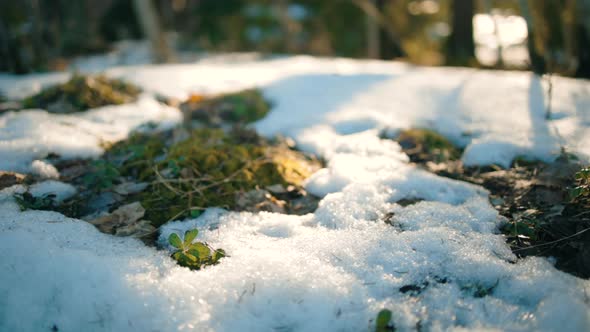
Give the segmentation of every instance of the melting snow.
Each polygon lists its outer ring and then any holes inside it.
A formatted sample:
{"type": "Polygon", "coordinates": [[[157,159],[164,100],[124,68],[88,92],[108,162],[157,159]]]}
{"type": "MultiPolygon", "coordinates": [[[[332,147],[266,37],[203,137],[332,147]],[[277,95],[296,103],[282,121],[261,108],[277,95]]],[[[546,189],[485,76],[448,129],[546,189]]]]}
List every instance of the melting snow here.
{"type": "MultiPolygon", "coordinates": [[[[165,251],[156,251],[133,239],[100,234],[92,225],[51,212],[20,210],[10,195],[23,187],[15,186],[0,193],[0,331],[49,330],[55,326],[61,331],[166,331],[172,330],[259,331],[356,331],[369,329],[378,310],[388,307],[399,330],[415,330],[419,325],[428,330],[476,329],[581,331],[590,329],[590,305],[586,295],[590,282],[557,271],[546,258],[516,259],[497,230],[502,219],[487,200],[487,192],[478,186],[438,177],[412,167],[397,143],[378,136],[412,126],[432,127],[467,148],[462,160],[469,164],[497,163],[506,166],[518,154],[547,160],[553,158],[562,145],[586,158],[590,157],[590,84],[558,77],[553,80],[552,120],[545,120],[544,82],[526,73],[412,67],[396,63],[296,57],[283,59],[229,64],[204,62],[191,65],[124,67],[109,70],[109,74],[130,79],[151,91],[181,97],[193,92],[222,92],[260,85],[276,105],[270,115],[255,125],[264,135],[282,134],[292,136],[303,149],[321,154],[329,164],[306,181],[307,189],[323,198],[316,213],[303,216],[239,213],[210,209],[198,219],[170,223],[161,228],[162,245],[169,234],[197,227],[201,230],[199,238],[226,250],[229,256],[216,266],[195,272],[176,266],[165,251]],[[420,203],[404,207],[395,202],[403,198],[424,199],[420,203]],[[386,217],[393,218],[393,227],[381,221],[386,217]]],[[[100,140],[119,140],[147,120],[170,125],[181,120],[178,110],[162,106],[146,94],[137,104],[107,107],[75,115],[52,115],[40,110],[0,115],[0,169],[30,171],[32,162],[53,151],[67,157],[86,157],[100,154],[100,140]]],[[[25,84],[13,77],[14,85],[25,84]]]]}

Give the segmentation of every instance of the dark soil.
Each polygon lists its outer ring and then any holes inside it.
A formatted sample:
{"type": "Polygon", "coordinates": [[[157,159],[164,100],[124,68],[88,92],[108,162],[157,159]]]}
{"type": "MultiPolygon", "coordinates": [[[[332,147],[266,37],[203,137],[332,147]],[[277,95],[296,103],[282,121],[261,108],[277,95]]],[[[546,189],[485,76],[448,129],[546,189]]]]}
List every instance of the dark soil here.
{"type": "Polygon", "coordinates": [[[402,148],[409,156],[412,162],[438,175],[480,185],[490,191],[490,202],[508,221],[501,229],[512,250],[518,257],[535,256],[555,257],[557,268],[582,278],[590,278],[590,205],[588,200],[572,199],[570,190],[576,186],[575,174],[583,168],[576,158],[564,152],[552,163],[537,161],[516,160],[509,169],[503,169],[497,166],[477,167],[469,168],[463,167],[456,149],[446,150],[448,146],[437,141],[437,147],[433,149],[424,143],[424,139],[413,140],[412,136],[402,133],[398,139],[402,148]]]}

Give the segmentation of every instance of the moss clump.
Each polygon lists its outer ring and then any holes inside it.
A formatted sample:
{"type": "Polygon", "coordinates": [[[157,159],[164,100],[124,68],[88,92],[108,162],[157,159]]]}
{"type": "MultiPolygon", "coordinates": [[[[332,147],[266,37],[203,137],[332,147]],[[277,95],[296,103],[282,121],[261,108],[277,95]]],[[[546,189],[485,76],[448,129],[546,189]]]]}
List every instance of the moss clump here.
{"type": "Polygon", "coordinates": [[[286,188],[290,186],[300,186],[303,180],[319,167],[319,162],[312,160],[282,144],[272,144],[259,137],[248,141],[243,141],[243,129],[227,133],[220,129],[202,129],[191,130],[188,138],[177,143],[166,144],[172,140],[171,135],[137,135],[125,142],[114,145],[107,153],[108,162],[117,165],[121,175],[134,181],[149,182],[148,189],[136,195],[128,197],[129,201],[139,201],[146,209],[145,218],[158,226],[170,220],[198,215],[204,208],[216,206],[231,209],[236,208],[236,195],[267,186],[280,185],[286,188]]]}
{"type": "Polygon", "coordinates": [[[111,164],[115,165],[122,176],[132,178],[136,180],[143,181],[152,180],[153,176],[153,168],[157,163],[157,161],[165,158],[167,152],[166,143],[170,138],[164,133],[146,134],[139,133],[131,135],[127,140],[119,142],[108,148],[105,157],[111,164]]]}
{"type": "Polygon", "coordinates": [[[41,108],[53,113],[73,113],[107,105],[120,104],[131,102],[135,100],[141,91],[138,87],[117,79],[110,79],[103,75],[80,75],[76,74],[66,83],[47,88],[35,95],[26,98],[23,102],[24,108],[41,108]]]}
{"type": "Polygon", "coordinates": [[[401,132],[396,139],[413,162],[424,162],[429,161],[438,162],[442,162],[459,159],[461,155],[461,151],[457,148],[447,139],[443,136],[429,129],[409,129],[401,132]]]}
{"type": "Polygon", "coordinates": [[[590,207],[590,167],[585,167],[578,171],[575,175],[575,185],[570,191],[570,195],[572,202],[577,203],[581,205],[586,207],[590,207]]]}
{"type": "Polygon", "coordinates": [[[244,124],[256,121],[264,117],[270,111],[270,105],[266,102],[259,90],[252,89],[235,93],[227,94],[208,99],[199,95],[193,95],[184,103],[180,107],[184,114],[187,121],[197,121],[209,125],[218,126],[225,123],[232,124],[244,124]]]}

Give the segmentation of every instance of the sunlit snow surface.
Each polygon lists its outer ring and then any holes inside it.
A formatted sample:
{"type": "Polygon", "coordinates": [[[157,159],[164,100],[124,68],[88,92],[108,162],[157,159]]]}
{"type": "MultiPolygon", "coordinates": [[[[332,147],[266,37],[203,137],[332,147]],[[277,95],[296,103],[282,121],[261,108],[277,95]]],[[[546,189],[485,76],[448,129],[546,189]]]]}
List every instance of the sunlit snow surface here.
{"type": "MultiPolygon", "coordinates": [[[[465,69],[426,69],[392,63],[295,57],[268,61],[232,62],[208,61],[191,65],[114,68],[108,74],[132,80],[150,91],[183,98],[190,92],[213,93],[259,86],[274,103],[273,111],[255,126],[264,135],[284,134],[293,137],[302,149],[324,155],[329,165],[308,179],[307,190],[323,197],[317,212],[301,217],[267,213],[232,213],[212,208],[196,220],[170,223],[162,228],[161,242],[171,233],[198,227],[201,239],[226,250],[230,256],[217,265],[195,273],[175,265],[164,252],[145,247],[140,241],[103,235],[85,222],[68,219],[57,213],[36,211],[20,212],[10,195],[22,187],[5,189],[0,196],[0,331],[36,331],[57,328],[61,331],[170,331],[174,330],[257,331],[361,331],[370,329],[377,312],[384,307],[392,310],[395,326],[401,330],[480,329],[590,331],[590,283],[557,271],[544,257],[517,261],[497,231],[501,219],[487,201],[487,192],[479,187],[438,177],[410,166],[396,142],[380,139],[378,135],[409,127],[432,127],[467,148],[463,159],[467,164],[508,163],[518,154],[550,161],[563,145],[587,159],[590,154],[590,84],[564,78],[553,78],[552,120],[545,120],[544,82],[526,73],[488,72],[465,69]],[[403,208],[395,202],[403,198],[421,198],[425,200],[403,208]],[[386,225],[381,219],[393,211],[396,227],[386,225]],[[399,292],[411,285],[424,289],[420,292],[399,292]],[[481,290],[492,289],[486,297],[474,296],[481,290]]],[[[49,115],[39,110],[0,115],[0,169],[33,170],[32,163],[53,151],[67,157],[99,155],[99,141],[120,139],[147,120],[168,126],[180,120],[179,111],[159,105],[148,94],[136,104],[98,109],[77,116],[49,115]],[[59,125],[66,120],[71,131],[59,125]]],[[[0,76],[0,87],[9,97],[24,93],[26,86],[43,85],[45,79],[59,81],[65,77],[57,75],[20,78],[0,76]]],[[[52,182],[45,187],[66,192],[72,188],[52,182]]]]}

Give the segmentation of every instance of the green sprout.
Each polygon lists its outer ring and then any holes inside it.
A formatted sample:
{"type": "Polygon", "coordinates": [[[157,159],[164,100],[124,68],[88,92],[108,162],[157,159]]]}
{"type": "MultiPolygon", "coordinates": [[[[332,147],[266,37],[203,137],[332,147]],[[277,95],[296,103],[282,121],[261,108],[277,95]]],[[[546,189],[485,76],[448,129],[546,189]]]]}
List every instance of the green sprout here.
{"type": "Polygon", "coordinates": [[[391,323],[392,316],[392,312],[390,310],[386,309],[382,309],[378,314],[376,320],[375,332],[384,332],[393,331],[395,330],[391,323]]]}
{"type": "Polygon", "coordinates": [[[198,229],[194,229],[185,232],[183,241],[178,234],[173,233],[169,236],[168,241],[170,245],[177,249],[171,256],[180,266],[187,267],[192,270],[198,270],[207,265],[214,265],[218,263],[220,259],[226,256],[224,249],[216,249],[214,250],[205,243],[201,242],[193,242],[198,234],[198,229]]]}
{"type": "Polygon", "coordinates": [[[56,196],[55,194],[47,194],[40,197],[33,196],[30,192],[24,192],[26,193],[14,195],[14,197],[21,210],[21,211],[30,210],[54,210],[57,208],[57,204],[55,200],[56,196]]]}

